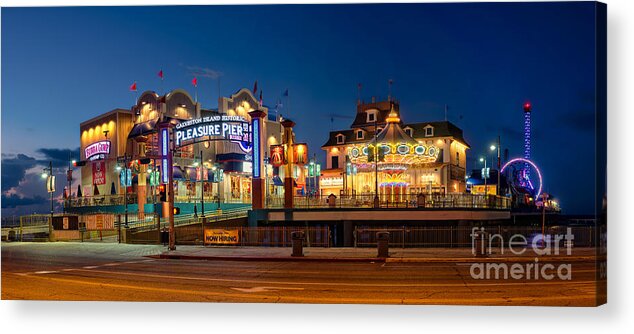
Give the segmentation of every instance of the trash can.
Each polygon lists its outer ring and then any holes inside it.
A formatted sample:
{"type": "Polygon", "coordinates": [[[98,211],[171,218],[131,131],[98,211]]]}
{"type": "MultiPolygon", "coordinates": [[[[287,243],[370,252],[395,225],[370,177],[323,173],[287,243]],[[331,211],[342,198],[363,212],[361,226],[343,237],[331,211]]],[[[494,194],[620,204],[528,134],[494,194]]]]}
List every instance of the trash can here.
{"type": "Polygon", "coordinates": [[[303,243],[305,236],[303,231],[295,231],[291,233],[292,245],[292,255],[290,256],[297,257],[302,257],[303,255],[303,243]]]}
{"type": "Polygon", "coordinates": [[[479,230],[475,232],[474,239],[475,249],[474,249],[476,258],[477,257],[487,257],[488,235],[489,234],[483,231],[479,230]]]}
{"type": "Polygon", "coordinates": [[[329,207],[332,208],[336,207],[336,195],[332,194],[330,194],[327,198],[327,202],[329,207]]]}
{"type": "Polygon", "coordinates": [[[169,233],[167,229],[165,228],[164,227],[161,231],[161,244],[162,242],[163,246],[167,246],[167,244],[169,241],[169,233]]]}
{"type": "Polygon", "coordinates": [[[377,232],[376,234],[378,257],[381,258],[385,258],[389,257],[389,232],[384,231],[382,232],[377,232]]]}

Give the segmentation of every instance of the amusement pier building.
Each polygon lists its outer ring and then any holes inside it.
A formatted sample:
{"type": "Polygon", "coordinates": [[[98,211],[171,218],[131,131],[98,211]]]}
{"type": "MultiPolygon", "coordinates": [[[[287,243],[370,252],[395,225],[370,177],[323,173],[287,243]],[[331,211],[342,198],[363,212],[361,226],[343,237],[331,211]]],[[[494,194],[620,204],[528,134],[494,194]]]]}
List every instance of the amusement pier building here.
{"type": "Polygon", "coordinates": [[[428,194],[443,195],[454,193],[464,193],[466,189],[465,177],[466,161],[466,152],[470,147],[463,135],[463,131],[452,123],[447,121],[412,123],[404,123],[400,116],[399,102],[392,100],[376,102],[374,100],[370,103],[358,103],[355,119],[349,129],[330,132],[329,138],[322,148],[326,153],[326,168],[322,170],[320,184],[320,193],[326,196],[333,194],[337,196],[362,195],[374,195],[377,190],[381,201],[396,202],[412,198],[419,194],[428,194]]]}

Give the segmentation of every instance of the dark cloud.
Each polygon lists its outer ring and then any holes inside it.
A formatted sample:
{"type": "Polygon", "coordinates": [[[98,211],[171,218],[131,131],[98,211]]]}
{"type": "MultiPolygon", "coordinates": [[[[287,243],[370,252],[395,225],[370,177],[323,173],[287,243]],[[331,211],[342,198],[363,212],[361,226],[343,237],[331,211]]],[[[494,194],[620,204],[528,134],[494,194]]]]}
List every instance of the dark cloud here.
{"type": "Polygon", "coordinates": [[[69,161],[69,153],[72,160],[73,159],[78,159],[80,155],[79,148],[78,146],[76,149],[68,149],[46,148],[41,148],[36,151],[46,157],[40,162],[45,163],[52,161],[54,167],[67,166],[69,161]]]}
{"type": "Polygon", "coordinates": [[[3,194],[2,197],[2,202],[1,209],[10,208],[15,208],[19,206],[23,206],[38,205],[42,204],[47,203],[47,199],[41,196],[37,195],[33,197],[21,197],[17,195],[13,194],[7,196],[3,194]]]}
{"type": "Polygon", "coordinates": [[[2,166],[1,179],[2,184],[1,188],[2,192],[14,187],[18,186],[20,181],[24,179],[27,170],[33,167],[38,163],[36,159],[23,154],[16,155],[18,156],[12,157],[3,156],[1,163],[2,166]]]}

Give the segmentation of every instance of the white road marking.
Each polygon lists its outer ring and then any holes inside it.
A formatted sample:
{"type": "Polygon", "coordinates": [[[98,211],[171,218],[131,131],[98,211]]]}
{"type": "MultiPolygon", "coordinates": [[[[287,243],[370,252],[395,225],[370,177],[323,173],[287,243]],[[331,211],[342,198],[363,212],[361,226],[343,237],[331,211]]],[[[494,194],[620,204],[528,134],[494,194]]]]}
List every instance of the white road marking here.
{"type": "Polygon", "coordinates": [[[242,292],[250,293],[265,292],[273,291],[278,290],[304,290],[304,288],[279,287],[265,287],[263,286],[261,287],[245,288],[231,287],[231,289],[242,292]]]}
{"type": "Polygon", "coordinates": [[[112,266],[116,266],[122,264],[120,263],[109,263],[107,264],[101,265],[107,267],[112,266]]]}
{"type": "Polygon", "coordinates": [[[87,269],[92,269],[99,268],[99,266],[85,266],[82,268],[87,269]]]}
{"type": "Polygon", "coordinates": [[[57,273],[60,271],[36,271],[38,272],[34,272],[34,274],[44,274],[57,273]]]}

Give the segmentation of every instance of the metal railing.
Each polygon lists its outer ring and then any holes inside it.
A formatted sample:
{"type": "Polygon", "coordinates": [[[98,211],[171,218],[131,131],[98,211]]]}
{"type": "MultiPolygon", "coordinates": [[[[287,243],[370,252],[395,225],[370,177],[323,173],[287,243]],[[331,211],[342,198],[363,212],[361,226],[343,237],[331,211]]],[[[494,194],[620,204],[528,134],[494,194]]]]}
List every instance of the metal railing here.
{"type": "MultiPolygon", "coordinates": [[[[303,231],[306,237],[304,241],[304,246],[309,247],[330,247],[330,231],[328,227],[293,227],[289,226],[273,227],[228,227],[214,226],[212,223],[212,229],[231,230],[238,232],[238,241],[234,244],[224,244],[218,246],[247,246],[270,247],[290,247],[292,242],[291,233],[295,231],[303,231]]],[[[203,230],[200,225],[189,225],[191,226],[180,227],[175,230],[176,244],[196,244],[201,245],[203,241],[203,230]]],[[[205,247],[214,247],[209,244],[205,247]]],[[[207,224],[204,228],[208,228],[207,224]]]]}
{"type": "MultiPolygon", "coordinates": [[[[376,247],[377,242],[376,237],[377,232],[389,232],[389,243],[391,247],[399,247],[403,248],[412,247],[472,247],[473,237],[473,227],[463,226],[435,227],[413,227],[403,226],[401,227],[387,227],[383,228],[369,227],[356,227],[353,234],[355,247],[376,247]]],[[[508,249],[508,243],[513,235],[523,235],[530,244],[534,237],[541,234],[541,226],[493,226],[491,227],[484,227],[484,231],[489,235],[492,247],[499,249],[502,244],[508,249]]],[[[595,247],[597,229],[592,226],[575,226],[570,228],[574,237],[573,241],[575,247],[595,247]]],[[[566,226],[547,227],[546,235],[564,235],[568,232],[566,226]]]]}
{"type": "MultiPolygon", "coordinates": [[[[378,204],[380,208],[408,208],[431,209],[486,209],[509,210],[511,206],[511,199],[507,197],[491,195],[478,195],[463,193],[458,194],[405,194],[393,196],[380,195],[378,204]]],[[[360,195],[345,195],[332,197],[326,196],[295,196],[293,200],[294,208],[308,209],[315,208],[373,208],[375,199],[374,194],[364,194],[360,195]]],[[[266,200],[266,206],[269,208],[284,208],[284,198],[268,196],[266,200]]]]}

